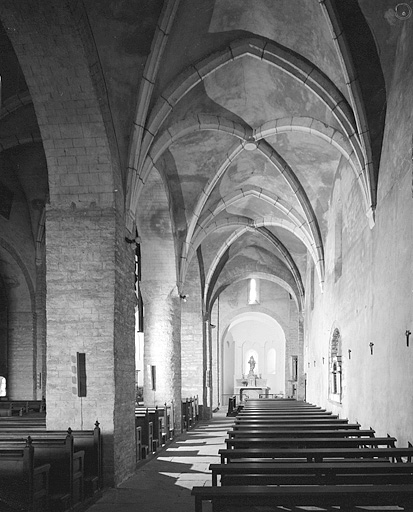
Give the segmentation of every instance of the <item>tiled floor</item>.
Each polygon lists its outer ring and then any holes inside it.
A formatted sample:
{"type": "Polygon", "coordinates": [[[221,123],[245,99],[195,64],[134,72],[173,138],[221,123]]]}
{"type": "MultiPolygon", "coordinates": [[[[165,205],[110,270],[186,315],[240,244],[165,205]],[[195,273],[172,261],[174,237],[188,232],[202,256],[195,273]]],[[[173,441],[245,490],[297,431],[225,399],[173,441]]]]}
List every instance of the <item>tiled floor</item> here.
{"type": "MultiPolygon", "coordinates": [[[[138,468],[136,474],[116,489],[109,489],[95,504],[88,508],[86,512],[194,512],[194,498],[190,495],[193,485],[211,485],[211,475],[208,470],[209,464],[219,462],[218,450],[225,447],[224,441],[234,419],[226,417],[225,411],[218,411],[210,422],[201,422],[193,429],[180,435],[156,456],[138,468]]],[[[208,506],[204,505],[204,511],[208,506]]]]}

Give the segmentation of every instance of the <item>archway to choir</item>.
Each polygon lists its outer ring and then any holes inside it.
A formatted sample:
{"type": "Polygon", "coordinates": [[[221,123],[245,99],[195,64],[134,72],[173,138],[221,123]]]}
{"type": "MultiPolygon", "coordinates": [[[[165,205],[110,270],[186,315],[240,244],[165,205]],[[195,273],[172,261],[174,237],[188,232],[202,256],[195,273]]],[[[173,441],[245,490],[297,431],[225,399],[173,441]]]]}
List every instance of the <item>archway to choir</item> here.
{"type": "Polygon", "coordinates": [[[221,403],[227,403],[228,397],[233,395],[253,398],[262,395],[273,395],[284,396],[287,388],[285,379],[286,375],[286,338],[285,333],[281,326],[274,318],[264,313],[243,313],[236,316],[224,330],[221,341],[222,371],[222,384],[221,403]]]}

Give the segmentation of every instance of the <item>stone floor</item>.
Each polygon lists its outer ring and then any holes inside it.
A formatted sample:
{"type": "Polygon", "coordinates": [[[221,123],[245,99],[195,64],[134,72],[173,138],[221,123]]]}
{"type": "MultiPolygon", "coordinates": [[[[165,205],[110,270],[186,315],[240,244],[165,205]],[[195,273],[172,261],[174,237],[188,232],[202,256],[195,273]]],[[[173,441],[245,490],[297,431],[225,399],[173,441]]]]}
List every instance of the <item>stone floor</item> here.
{"type": "MultiPolygon", "coordinates": [[[[227,436],[227,432],[233,424],[233,418],[226,418],[226,411],[218,411],[212,420],[207,422],[201,422],[193,429],[180,435],[157,455],[137,468],[136,474],[117,488],[107,490],[97,502],[88,508],[86,512],[194,512],[194,499],[191,495],[191,490],[193,486],[211,485],[211,475],[208,470],[209,464],[219,462],[218,450],[225,447],[224,440],[227,436]]],[[[206,503],[203,510],[209,510],[206,503]]]]}

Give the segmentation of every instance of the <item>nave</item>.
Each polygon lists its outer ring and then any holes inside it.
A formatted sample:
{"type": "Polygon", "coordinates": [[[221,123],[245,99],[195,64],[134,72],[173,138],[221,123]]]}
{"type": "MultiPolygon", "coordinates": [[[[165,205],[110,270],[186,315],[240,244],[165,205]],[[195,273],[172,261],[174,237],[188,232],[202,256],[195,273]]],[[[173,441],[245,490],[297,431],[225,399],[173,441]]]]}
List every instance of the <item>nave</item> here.
{"type": "MultiPolygon", "coordinates": [[[[205,512],[204,503],[211,504],[213,512],[285,511],[312,510],[335,511],[378,510],[411,511],[413,507],[413,447],[409,441],[407,448],[400,446],[395,438],[390,435],[379,437],[373,428],[363,429],[359,423],[352,423],[327,410],[305,402],[292,399],[265,399],[247,400],[236,410],[234,423],[225,440],[226,447],[218,450],[222,462],[208,466],[212,473],[212,486],[193,486],[192,494],[195,498],[195,512],[205,512]]],[[[229,414],[233,406],[229,403],[229,414]]]]}
{"type": "Polygon", "coordinates": [[[315,405],[300,401],[263,399],[246,401],[237,407],[230,401],[227,415],[223,409],[216,412],[212,420],[199,422],[194,428],[181,434],[154,457],[142,462],[134,476],[117,488],[108,490],[101,499],[89,508],[87,512],[135,512],[137,505],[146,512],[158,511],[169,512],[273,512],[299,510],[335,511],[378,510],[411,512],[413,508],[413,449],[411,445],[402,448],[393,436],[380,437],[373,429],[351,422],[315,405]]]}

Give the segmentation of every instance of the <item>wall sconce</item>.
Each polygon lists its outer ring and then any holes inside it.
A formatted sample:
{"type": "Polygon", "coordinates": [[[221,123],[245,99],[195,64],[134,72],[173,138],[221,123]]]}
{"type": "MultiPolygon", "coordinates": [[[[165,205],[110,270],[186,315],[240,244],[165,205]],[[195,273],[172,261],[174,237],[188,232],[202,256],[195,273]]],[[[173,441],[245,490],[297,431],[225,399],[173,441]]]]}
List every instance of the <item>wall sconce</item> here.
{"type": "Polygon", "coordinates": [[[325,359],[326,358],[322,357],[322,362],[324,366],[325,359]]]}
{"type": "Polygon", "coordinates": [[[409,346],[409,340],[411,333],[411,331],[410,330],[406,330],[405,332],[406,340],[406,344],[408,348],[409,346]]]}
{"type": "Polygon", "coordinates": [[[314,359],[314,368],[316,365],[316,361],[314,359]]]}
{"type": "Polygon", "coordinates": [[[374,344],[375,343],[371,342],[369,344],[371,355],[373,355],[373,350],[374,344]]]}
{"type": "Polygon", "coordinates": [[[129,239],[128,237],[125,237],[125,241],[129,244],[134,244],[139,245],[141,242],[141,238],[138,236],[133,239],[129,239]]]}
{"type": "Polygon", "coordinates": [[[210,324],[211,329],[215,329],[216,327],[216,325],[212,324],[210,324]]]}
{"type": "Polygon", "coordinates": [[[351,359],[351,351],[352,353],[351,349],[348,349],[348,358],[351,359]]]}
{"type": "Polygon", "coordinates": [[[185,294],[180,294],[179,296],[182,301],[185,302],[186,302],[188,297],[190,296],[185,294]]]}

